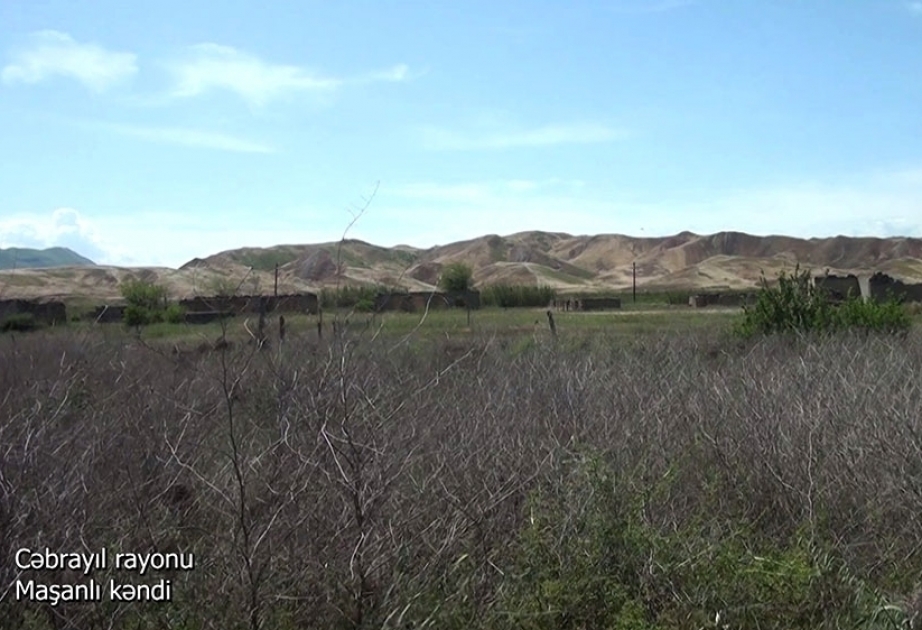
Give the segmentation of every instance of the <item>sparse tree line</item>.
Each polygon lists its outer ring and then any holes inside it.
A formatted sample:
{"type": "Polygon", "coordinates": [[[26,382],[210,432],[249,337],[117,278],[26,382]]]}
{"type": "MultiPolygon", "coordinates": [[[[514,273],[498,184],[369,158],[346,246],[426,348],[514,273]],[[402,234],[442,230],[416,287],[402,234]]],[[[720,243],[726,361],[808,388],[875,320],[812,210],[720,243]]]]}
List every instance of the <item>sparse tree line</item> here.
{"type": "MultiPolygon", "coordinates": [[[[659,294],[640,293],[640,301],[667,300],[671,304],[683,303],[683,295],[693,307],[713,304],[742,305],[748,322],[759,316],[763,321],[780,321],[779,326],[805,330],[856,327],[872,329],[895,325],[905,327],[906,318],[899,315],[903,309],[894,293],[889,299],[879,290],[874,300],[865,300],[851,292],[845,296],[830,288],[831,283],[814,282],[809,272],[798,267],[790,274],[782,273],[771,289],[763,276],[759,293],[686,295],[674,292],[659,294]],[[792,319],[786,323],[784,312],[792,319]]],[[[457,263],[446,266],[439,279],[439,293],[408,292],[385,286],[346,286],[320,289],[313,310],[349,309],[363,313],[396,310],[414,311],[449,306],[516,308],[521,307],[550,307],[560,310],[600,310],[621,308],[622,299],[615,294],[563,295],[551,287],[527,285],[491,284],[478,291],[472,289],[473,272],[467,264],[457,263]]],[[[188,316],[189,309],[180,304],[170,302],[165,286],[139,280],[122,283],[120,290],[126,304],[114,313],[117,320],[137,329],[155,323],[206,323],[214,318],[188,316]]],[[[41,304],[0,318],[0,332],[12,330],[29,331],[48,323],[47,311],[56,304],[41,304]],[[39,316],[32,312],[36,307],[42,312],[39,316]]],[[[239,285],[220,278],[215,284],[215,303],[232,299],[239,285]]],[[[111,321],[108,313],[103,310],[94,320],[111,321]]],[[[66,316],[58,314],[50,318],[57,323],[64,323],[66,316]]],[[[898,284],[898,289],[915,286],[898,284]]]]}

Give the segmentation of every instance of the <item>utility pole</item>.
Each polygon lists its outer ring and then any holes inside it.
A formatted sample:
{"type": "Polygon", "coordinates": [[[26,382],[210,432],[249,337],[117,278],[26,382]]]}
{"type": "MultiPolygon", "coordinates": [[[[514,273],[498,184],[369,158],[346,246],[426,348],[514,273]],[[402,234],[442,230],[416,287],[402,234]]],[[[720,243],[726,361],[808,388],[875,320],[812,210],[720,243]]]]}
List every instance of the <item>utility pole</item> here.
{"type": "Polygon", "coordinates": [[[635,304],[636,302],[636,262],[632,262],[632,299],[635,304]]]}

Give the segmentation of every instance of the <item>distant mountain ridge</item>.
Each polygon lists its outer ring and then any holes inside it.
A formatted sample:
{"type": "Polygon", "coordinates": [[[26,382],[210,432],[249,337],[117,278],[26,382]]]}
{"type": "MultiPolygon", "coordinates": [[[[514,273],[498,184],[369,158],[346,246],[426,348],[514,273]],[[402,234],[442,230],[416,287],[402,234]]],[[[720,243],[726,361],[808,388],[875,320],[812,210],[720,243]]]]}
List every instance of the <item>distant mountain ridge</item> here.
{"type": "MultiPolygon", "coordinates": [[[[244,293],[264,293],[274,291],[274,269],[279,268],[278,289],[280,293],[308,292],[335,286],[384,286],[412,290],[433,290],[445,265],[461,261],[471,266],[476,287],[494,284],[545,285],[567,294],[630,289],[634,264],[638,289],[687,291],[757,288],[762,273],[770,279],[798,264],[819,274],[827,270],[835,274],[883,272],[907,282],[922,282],[922,238],[837,237],[804,239],[785,236],[756,236],[738,232],[721,232],[705,236],[686,231],[672,236],[641,238],[615,234],[578,235],[556,232],[528,231],[504,236],[493,234],[428,248],[406,246],[384,247],[353,239],[328,243],[233,249],[190,261],[178,269],[151,267],[70,266],[52,269],[29,269],[19,253],[16,271],[0,271],[0,294],[5,298],[85,297],[103,301],[120,300],[119,283],[136,278],[163,284],[174,299],[213,294],[230,280],[244,293]]],[[[93,263],[79,256],[85,266],[93,263]]]]}
{"type": "Polygon", "coordinates": [[[642,238],[613,234],[575,236],[565,233],[529,231],[503,236],[493,234],[424,249],[405,246],[388,248],[353,239],[338,242],[229,250],[184,265],[226,269],[243,266],[270,272],[277,263],[282,277],[316,286],[332,284],[380,284],[425,290],[435,285],[443,265],[461,261],[473,267],[475,284],[542,284],[565,290],[593,290],[631,286],[632,265],[636,265],[638,285],[650,288],[698,288],[706,286],[736,288],[754,287],[763,271],[769,277],[796,264],[819,271],[848,272],[882,271],[898,277],[922,281],[922,238],[835,237],[806,239],[783,236],[757,236],[730,231],[702,236],[687,231],[673,236],[642,238]]]}
{"type": "Polygon", "coordinates": [[[23,248],[12,247],[4,249],[0,247],[0,269],[16,269],[47,268],[77,266],[96,266],[93,261],[78,254],[69,248],[55,247],[43,249],[23,248]]]}

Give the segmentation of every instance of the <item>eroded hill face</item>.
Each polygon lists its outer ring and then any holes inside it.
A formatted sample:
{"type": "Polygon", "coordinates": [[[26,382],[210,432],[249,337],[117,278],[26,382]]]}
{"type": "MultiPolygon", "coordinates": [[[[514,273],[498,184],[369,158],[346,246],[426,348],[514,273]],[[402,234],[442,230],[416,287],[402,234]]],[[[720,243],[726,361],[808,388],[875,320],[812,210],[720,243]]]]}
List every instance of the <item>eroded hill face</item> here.
{"type": "Polygon", "coordinates": [[[279,269],[279,293],[294,293],[341,285],[384,285],[412,290],[432,290],[444,265],[461,261],[474,268],[474,282],[480,286],[499,283],[545,285],[564,291],[592,291],[630,288],[632,280],[632,263],[636,263],[638,287],[652,289],[747,288],[757,286],[762,271],[769,279],[798,263],[819,273],[828,269],[834,273],[867,273],[877,270],[907,281],[922,281],[922,239],[837,237],[820,239],[802,239],[780,236],[761,237],[732,231],[703,236],[685,232],[670,237],[638,238],[619,235],[574,236],[569,234],[532,231],[505,236],[490,235],[426,249],[404,246],[386,248],[356,240],[333,243],[236,249],[191,261],[178,270],[159,268],[71,267],[0,272],[0,297],[82,297],[110,301],[119,299],[118,283],[130,279],[150,280],[166,285],[174,298],[213,294],[219,289],[236,288],[239,293],[264,293],[273,291],[275,266],[279,269]]]}

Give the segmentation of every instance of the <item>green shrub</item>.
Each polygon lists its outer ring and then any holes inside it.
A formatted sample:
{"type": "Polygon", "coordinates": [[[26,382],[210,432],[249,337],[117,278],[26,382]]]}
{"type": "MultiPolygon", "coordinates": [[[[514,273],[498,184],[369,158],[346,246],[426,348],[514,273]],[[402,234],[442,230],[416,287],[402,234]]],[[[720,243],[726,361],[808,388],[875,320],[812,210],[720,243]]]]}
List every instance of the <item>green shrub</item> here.
{"type": "Polygon", "coordinates": [[[347,286],[336,288],[325,288],[321,289],[319,296],[320,307],[325,309],[340,308],[357,308],[358,303],[363,301],[372,303],[372,310],[376,295],[382,292],[389,292],[390,290],[384,287],[378,286],[372,286],[354,287],[347,286]]]}
{"type": "Polygon", "coordinates": [[[776,629],[852,627],[878,603],[871,592],[851,576],[844,564],[805,535],[797,534],[786,541],[764,540],[753,523],[724,521],[716,528],[707,504],[702,502],[695,517],[682,525],[673,522],[659,527],[648,516],[658,496],[670,496],[673,475],[665,475],[653,489],[640,490],[631,479],[618,478],[613,467],[597,455],[577,456],[555,470],[555,482],[535,491],[526,507],[526,523],[517,540],[495,613],[498,622],[494,627],[536,630],[596,628],[652,629],[714,627],[716,613],[722,615],[719,627],[776,629]]]}
{"type": "Polygon", "coordinates": [[[185,309],[177,304],[170,304],[163,312],[163,321],[172,324],[179,324],[185,322],[185,309]]]}
{"type": "Polygon", "coordinates": [[[878,331],[893,334],[907,331],[911,326],[911,317],[909,313],[899,301],[892,299],[882,303],[870,302],[865,302],[858,299],[848,301],[838,309],[837,314],[840,321],[840,327],[854,328],[866,331],[878,331]]]}
{"type": "Polygon", "coordinates": [[[354,310],[361,313],[368,313],[374,311],[374,302],[371,298],[363,297],[357,301],[354,307],[354,310]]]}
{"type": "Polygon", "coordinates": [[[842,304],[836,305],[831,302],[828,292],[814,285],[808,270],[800,271],[799,264],[791,275],[780,272],[777,287],[770,286],[763,275],[760,281],[761,286],[756,303],[751,306],[744,306],[742,318],[736,325],[735,331],[743,337],[792,332],[832,332],[851,329],[892,333],[909,330],[911,319],[900,303],[894,300],[881,303],[863,300],[860,296],[849,296],[842,304]]]}
{"type": "Polygon", "coordinates": [[[145,326],[155,322],[154,312],[141,306],[133,304],[128,304],[124,311],[123,320],[126,325],[133,327],[145,326]]]}
{"type": "Polygon", "coordinates": [[[0,321],[0,332],[25,332],[34,330],[40,327],[40,324],[31,313],[15,313],[0,321]]]}
{"type": "Polygon", "coordinates": [[[167,291],[165,287],[147,282],[134,280],[123,283],[120,288],[123,297],[127,303],[124,314],[123,322],[129,326],[138,328],[152,324],[167,321],[181,322],[183,320],[182,311],[177,305],[167,306],[167,291]]]}
{"type": "Polygon", "coordinates": [[[462,292],[470,290],[472,286],[473,269],[468,265],[463,263],[451,263],[444,268],[439,279],[438,286],[442,291],[449,292],[462,292]]]}
{"type": "Polygon", "coordinates": [[[149,310],[158,310],[166,307],[167,291],[165,287],[144,281],[134,280],[124,282],[120,287],[120,291],[126,302],[130,305],[134,305],[149,310]]]}

